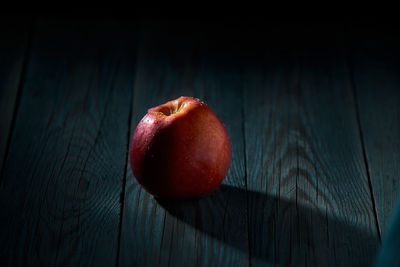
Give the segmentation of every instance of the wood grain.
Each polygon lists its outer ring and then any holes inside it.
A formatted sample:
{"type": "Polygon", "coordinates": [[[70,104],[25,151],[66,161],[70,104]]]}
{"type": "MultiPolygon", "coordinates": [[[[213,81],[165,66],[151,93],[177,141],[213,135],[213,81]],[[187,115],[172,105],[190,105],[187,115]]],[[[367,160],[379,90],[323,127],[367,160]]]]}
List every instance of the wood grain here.
{"type": "Polygon", "coordinates": [[[400,53],[398,49],[400,44],[397,37],[399,30],[381,25],[373,28],[359,25],[352,27],[350,33],[352,43],[351,56],[351,65],[353,69],[354,82],[358,104],[360,121],[371,180],[374,196],[376,200],[376,206],[380,230],[384,233],[398,194],[400,182],[400,93],[400,53]]]}
{"type": "Polygon", "coordinates": [[[214,32],[211,28],[204,31],[206,35],[196,36],[187,29],[190,29],[197,33],[205,28],[192,29],[197,25],[184,25],[171,22],[156,24],[148,23],[143,25],[136,76],[133,118],[131,133],[148,108],[183,95],[193,96],[205,101],[225,123],[233,144],[233,159],[230,171],[222,187],[212,195],[201,200],[178,202],[156,200],[139,186],[129,170],[127,178],[124,213],[121,241],[120,265],[153,266],[248,266],[248,248],[246,202],[243,147],[241,100],[240,66],[230,61],[232,50],[214,46],[212,37],[207,35],[214,32]]]}
{"type": "Polygon", "coordinates": [[[112,21],[41,20],[34,29],[31,55],[27,69],[26,80],[22,89],[21,103],[4,170],[4,177],[0,190],[1,210],[0,257],[5,266],[109,266],[114,265],[117,257],[120,202],[127,152],[129,116],[133,84],[134,65],[133,56],[134,51],[133,32],[130,26],[124,26],[112,21]]]}
{"type": "Polygon", "coordinates": [[[357,122],[350,78],[342,42],[343,38],[333,29],[310,29],[306,27],[291,25],[291,27],[280,26],[270,33],[268,41],[260,45],[261,49],[248,58],[245,68],[245,127],[248,192],[249,196],[249,231],[251,260],[252,266],[262,266],[268,263],[286,266],[365,266],[371,263],[379,241],[376,224],[357,122]]]}
{"type": "Polygon", "coordinates": [[[17,109],[17,97],[20,86],[23,81],[23,71],[29,49],[29,35],[31,19],[29,18],[1,16],[0,19],[0,114],[0,181],[8,143],[14,115],[17,109]]]}

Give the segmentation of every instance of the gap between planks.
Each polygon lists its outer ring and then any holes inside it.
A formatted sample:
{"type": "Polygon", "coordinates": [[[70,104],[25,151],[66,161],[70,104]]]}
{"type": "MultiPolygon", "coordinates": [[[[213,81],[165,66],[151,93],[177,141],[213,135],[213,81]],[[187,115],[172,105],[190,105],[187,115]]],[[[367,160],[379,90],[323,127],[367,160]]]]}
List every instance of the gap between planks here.
{"type": "Polygon", "coordinates": [[[353,72],[354,65],[351,59],[353,49],[348,39],[347,42],[350,48],[347,54],[347,63],[349,75],[349,79],[351,84],[355,112],[356,116],[357,124],[362,150],[364,164],[366,171],[368,179],[368,184],[370,192],[373,208],[373,212],[377,231],[379,240],[381,243],[381,228],[378,221],[376,205],[374,193],[372,186],[370,169],[366,152],[364,137],[362,129],[360,115],[360,111],[358,103],[358,98],[356,90],[356,85],[354,79],[354,70],[353,72]]]}
{"type": "Polygon", "coordinates": [[[31,58],[32,46],[33,33],[36,22],[36,18],[32,17],[26,22],[31,24],[27,31],[26,47],[24,52],[21,73],[17,87],[17,91],[14,108],[12,115],[10,127],[8,133],[4,155],[3,160],[0,167],[0,184],[1,186],[4,174],[4,167],[7,160],[10,147],[11,139],[14,131],[16,119],[18,114],[19,107],[23,89],[26,78],[29,60],[31,58]]]}

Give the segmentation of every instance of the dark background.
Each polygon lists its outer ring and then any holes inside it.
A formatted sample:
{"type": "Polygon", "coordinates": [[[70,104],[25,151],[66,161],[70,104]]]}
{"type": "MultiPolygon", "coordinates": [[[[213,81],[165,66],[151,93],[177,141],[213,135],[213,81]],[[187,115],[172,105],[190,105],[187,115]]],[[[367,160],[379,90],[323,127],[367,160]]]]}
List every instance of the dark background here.
{"type": "Polygon", "coordinates": [[[1,111],[0,165],[0,261],[2,266],[133,266],[262,266],[266,264],[320,266],[364,266],[372,264],[387,233],[400,179],[400,91],[399,30],[389,13],[383,19],[373,16],[310,16],[299,12],[283,15],[274,9],[207,9],[199,7],[186,12],[176,9],[88,9],[53,12],[2,12],[0,19],[0,102],[1,111]],[[149,108],[182,95],[197,97],[206,102],[225,123],[232,142],[233,158],[228,176],[216,192],[200,200],[178,202],[157,200],[141,188],[132,175],[128,160],[129,142],[136,125],[149,108]]]}

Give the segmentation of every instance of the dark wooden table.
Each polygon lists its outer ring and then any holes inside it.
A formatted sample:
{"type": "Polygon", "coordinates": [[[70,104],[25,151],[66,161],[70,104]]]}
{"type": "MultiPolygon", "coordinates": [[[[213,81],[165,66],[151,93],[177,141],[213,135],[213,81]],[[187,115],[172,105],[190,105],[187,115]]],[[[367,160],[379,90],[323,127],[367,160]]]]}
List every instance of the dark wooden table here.
{"type": "Polygon", "coordinates": [[[382,25],[261,22],[256,19],[245,23],[238,20],[231,22],[102,18],[98,19],[33,17],[0,18],[0,106],[1,110],[0,153],[0,266],[263,266],[267,265],[316,266],[367,266],[372,264],[386,231],[386,226],[395,202],[400,180],[400,59],[398,30],[382,25]],[[229,173],[222,186],[210,196],[196,201],[171,202],[157,200],[143,190],[132,176],[127,156],[130,138],[136,125],[149,108],[182,95],[198,97],[206,102],[226,124],[233,146],[233,159],[229,173]]]}

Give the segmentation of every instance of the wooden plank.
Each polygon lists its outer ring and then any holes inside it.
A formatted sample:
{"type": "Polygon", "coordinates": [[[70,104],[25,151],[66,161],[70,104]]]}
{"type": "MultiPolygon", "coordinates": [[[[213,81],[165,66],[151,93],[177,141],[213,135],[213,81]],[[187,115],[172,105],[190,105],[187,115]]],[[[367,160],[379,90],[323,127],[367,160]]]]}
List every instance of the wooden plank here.
{"type": "Polygon", "coordinates": [[[398,252],[400,249],[400,239],[398,238],[400,235],[400,198],[397,196],[397,202],[394,206],[389,219],[387,226],[384,230],[385,234],[383,241],[378,254],[375,259],[374,266],[400,266],[400,256],[398,252]]]}
{"type": "Polygon", "coordinates": [[[351,83],[341,36],[334,29],[307,27],[291,25],[287,27],[281,25],[270,31],[267,40],[249,39],[249,42],[258,43],[262,49],[253,52],[245,65],[245,125],[246,151],[249,203],[249,231],[251,262],[252,266],[271,264],[301,266],[365,266],[371,263],[379,241],[376,224],[357,122],[351,83]]]}
{"type": "Polygon", "coordinates": [[[108,266],[115,265],[118,253],[118,236],[120,209],[120,197],[126,162],[128,138],[127,133],[133,85],[134,63],[133,56],[135,52],[132,29],[113,21],[82,21],[76,20],[50,20],[40,21],[34,31],[32,46],[32,54],[27,67],[27,75],[8,155],[4,168],[4,178],[2,182],[0,196],[1,211],[0,255],[2,266],[53,266],[68,265],[91,266],[108,266]]]}
{"type": "Polygon", "coordinates": [[[0,114],[1,112],[0,121],[0,174],[1,174],[6,154],[7,146],[12,126],[13,118],[16,108],[17,97],[19,88],[23,78],[22,76],[24,63],[28,49],[29,24],[32,20],[20,17],[1,16],[0,19],[0,114]]]}
{"type": "Polygon", "coordinates": [[[385,233],[386,226],[390,215],[396,201],[396,197],[400,183],[400,62],[400,58],[398,34],[398,30],[389,28],[383,25],[375,27],[358,25],[351,28],[352,51],[351,55],[355,87],[358,102],[360,122],[373,191],[376,202],[376,207],[379,223],[382,233],[385,233]]]}
{"type": "Polygon", "coordinates": [[[172,202],[156,200],[142,189],[128,170],[121,242],[120,265],[151,266],[248,266],[246,196],[245,185],[241,105],[240,66],[229,60],[232,51],[224,46],[219,47],[213,44],[216,30],[203,25],[197,29],[196,24],[162,23],[158,24],[146,23],[143,28],[136,76],[133,118],[131,133],[148,108],[165,102],[183,95],[198,97],[206,102],[225,123],[233,144],[233,161],[228,176],[219,190],[210,196],[197,201],[172,202]]]}

